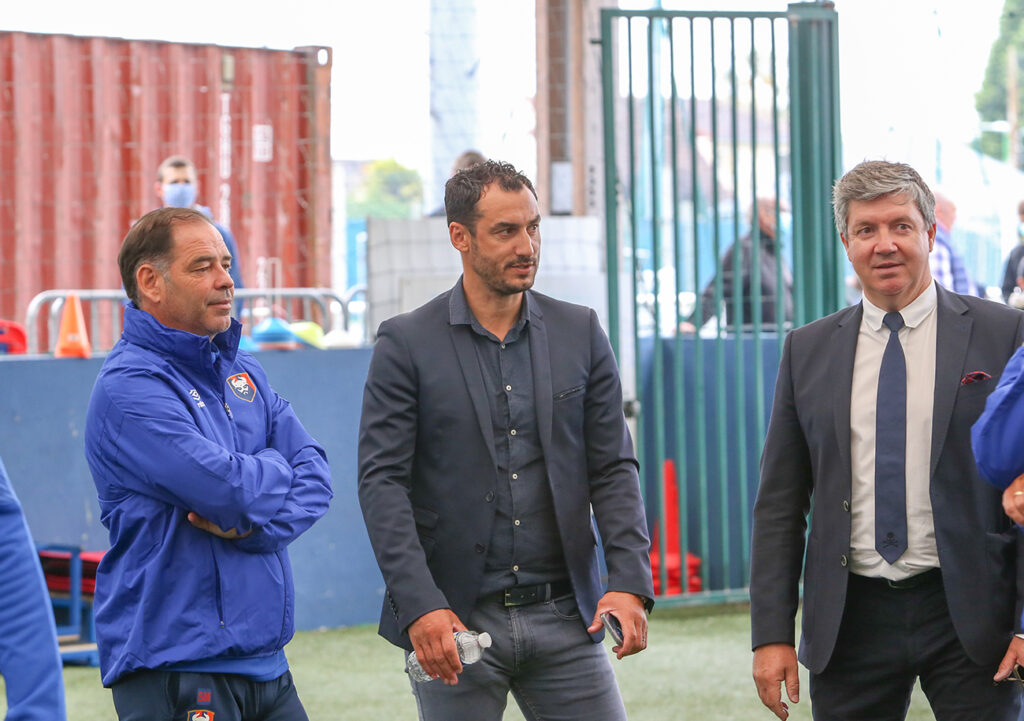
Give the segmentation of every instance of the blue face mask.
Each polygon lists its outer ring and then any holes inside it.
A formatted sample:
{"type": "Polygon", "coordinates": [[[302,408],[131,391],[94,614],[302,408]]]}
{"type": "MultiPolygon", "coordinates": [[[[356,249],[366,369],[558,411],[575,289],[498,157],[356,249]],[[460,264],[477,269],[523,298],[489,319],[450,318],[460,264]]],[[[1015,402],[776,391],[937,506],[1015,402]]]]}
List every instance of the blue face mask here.
{"type": "Polygon", "coordinates": [[[196,186],[192,183],[169,183],[162,186],[163,203],[165,207],[172,207],[191,208],[195,204],[197,193],[196,186]]]}

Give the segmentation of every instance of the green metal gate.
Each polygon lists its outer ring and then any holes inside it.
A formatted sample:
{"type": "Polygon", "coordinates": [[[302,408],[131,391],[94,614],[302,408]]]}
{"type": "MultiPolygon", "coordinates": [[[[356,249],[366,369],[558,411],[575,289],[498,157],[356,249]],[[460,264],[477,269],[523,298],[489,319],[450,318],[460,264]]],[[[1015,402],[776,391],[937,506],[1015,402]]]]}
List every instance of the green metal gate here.
{"type": "Polygon", "coordinates": [[[784,331],[835,310],[843,303],[843,256],[831,219],[831,184],[840,170],[838,97],[837,16],[830,4],[791,4],[786,12],[699,12],[602,10],[602,36],[609,335],[623,367],[627,397],[632,383],[642,481],[654,535],[655,582],[660,601],[683,603],[745,597],[748,575],[751,509],[756,490],[758,463],[784,331]]]}

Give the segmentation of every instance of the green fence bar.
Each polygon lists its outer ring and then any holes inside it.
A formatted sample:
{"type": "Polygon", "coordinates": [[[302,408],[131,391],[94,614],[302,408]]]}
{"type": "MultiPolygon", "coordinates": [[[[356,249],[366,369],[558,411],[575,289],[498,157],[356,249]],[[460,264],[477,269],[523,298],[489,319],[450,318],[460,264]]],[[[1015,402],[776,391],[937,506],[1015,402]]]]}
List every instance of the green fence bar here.
{"type": "Polygon", "coordinates": [[[837,13],[822,4],[791,4],[786,12],[671,11],[604,9],[601,17],[606,204],[609,334],[625,373],[635,378],[636,440],[648,520],[658,540],[652,550],[660,604],[712,603],[744,597],[749,570],[751,510],[757,485],[757,467],[782,341],[790,322],[803,323],[837,308],[843,294],[841,254],[830,220],[830,184],[839,172],[837,13]],[[630,256],[628,290],[621,288],[623,249],[630,256]],[[787,317],[785,287],[792,276],[794,318],[787,317]],[[763,202],[767,229],[774,220],[774,239],[758,223],[763,202]],[[792,237],[781,220],[791,208],[794,220],[792,237]],[[698,558],[699,573],[687,563],[688,552],[698,558]],[[621,348],[630,347],[633,358],[622,358],[621,348]],[[631,332],[623,332],[625,318],[631,318],[631,332]]]}

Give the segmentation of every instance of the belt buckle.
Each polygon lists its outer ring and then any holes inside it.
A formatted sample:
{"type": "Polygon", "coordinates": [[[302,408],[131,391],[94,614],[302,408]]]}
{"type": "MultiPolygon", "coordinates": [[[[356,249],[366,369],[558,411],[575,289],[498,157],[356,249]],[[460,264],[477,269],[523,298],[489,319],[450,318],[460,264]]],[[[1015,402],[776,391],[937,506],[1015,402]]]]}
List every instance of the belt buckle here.
{"type": "Polygon", "coordinates": [[[504,590],[504,604],[506,607],[511,606],[518,606],[531,604],[537,602],[539,597],[538,590],[538,586],[524,587],[512,587],[504,590]]]}

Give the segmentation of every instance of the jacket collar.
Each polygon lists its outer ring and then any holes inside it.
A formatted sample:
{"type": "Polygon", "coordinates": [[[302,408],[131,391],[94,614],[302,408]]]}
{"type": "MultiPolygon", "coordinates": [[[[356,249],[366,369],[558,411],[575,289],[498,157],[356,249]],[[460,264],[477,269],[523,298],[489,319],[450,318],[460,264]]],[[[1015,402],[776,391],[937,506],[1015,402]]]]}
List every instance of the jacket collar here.
{"type": "MultiPolygon", "coordinates": [[[[208,367],[212,365],[211,340],[207,337],[165,326],[149,313],[139,309],[132,303],[128,303],[125,308],[124,323],[122,338],[126,342],[149,349],[194,367],[208,367]]],[[[241,324],[232,317],[230,327],[213,338],[212,343],[216,345],[222,358],[229,363],[233,362],[236,356],[241,332],[241,324]]]]}

